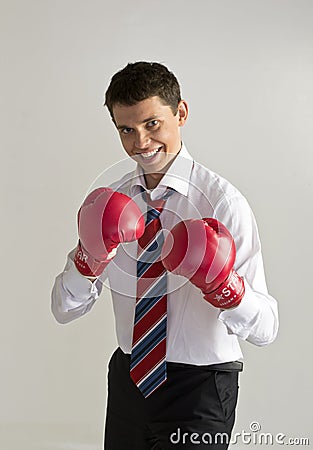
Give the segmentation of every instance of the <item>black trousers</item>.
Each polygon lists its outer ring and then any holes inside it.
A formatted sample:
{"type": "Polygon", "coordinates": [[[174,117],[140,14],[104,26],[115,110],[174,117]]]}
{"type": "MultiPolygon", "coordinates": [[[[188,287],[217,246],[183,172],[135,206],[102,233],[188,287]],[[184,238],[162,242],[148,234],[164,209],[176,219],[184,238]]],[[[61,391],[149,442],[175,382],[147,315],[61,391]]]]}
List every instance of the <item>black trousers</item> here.
{"type": "Polygon", "coordinates": [[[108,383],[108,395],[104,450],[141,450],[208,449],[223,450],[227,449],[235,419],[235,412],[238,395],[238,373],[242,368],[242,363],[229,363],[212,366],[198,366],[176,363],[167,363],[167,381],[146,399],[142,395],[129,376],[130,356],[125,354],[118,348],[113,354],[109,364],[108,383]]]}

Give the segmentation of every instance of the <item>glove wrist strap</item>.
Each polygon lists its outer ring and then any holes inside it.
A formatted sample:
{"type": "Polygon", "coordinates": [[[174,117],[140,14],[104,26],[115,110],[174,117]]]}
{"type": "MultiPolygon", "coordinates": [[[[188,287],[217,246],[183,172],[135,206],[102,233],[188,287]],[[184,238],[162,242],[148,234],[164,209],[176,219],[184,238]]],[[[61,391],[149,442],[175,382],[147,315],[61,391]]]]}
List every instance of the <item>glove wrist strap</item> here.
{"type": "Polygon", "coordinates": [[[80,241],[79,242],[75,254],[74,258],[74,262],[77,269],[83,276],[90,277],[97,277],[101,275],[101,274],[109,263],[114,255],[110,258],[100,261],[92,257],[81,245],[80,241]]]}
{"type": "Polygon", "coordinates": [[[227,309],[232,308],[239,305],[243,297],[245,292],[245,288],[243,279],[238,275],[236,271],[232,269],[228,277],[218,288],[213,291],[208,293],[204,293],[204,299],[210,302],[214,306],[223,309],[227,309]]]}

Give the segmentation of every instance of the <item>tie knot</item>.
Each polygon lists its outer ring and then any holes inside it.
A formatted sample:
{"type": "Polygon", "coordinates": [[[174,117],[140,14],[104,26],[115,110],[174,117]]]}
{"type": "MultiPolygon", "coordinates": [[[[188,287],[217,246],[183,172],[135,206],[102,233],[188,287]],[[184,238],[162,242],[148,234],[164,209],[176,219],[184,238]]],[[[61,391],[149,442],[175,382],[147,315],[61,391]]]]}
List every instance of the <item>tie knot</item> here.
{"type": "Polygon", "coordinates": [[[159,218],[160,214],[161,214],[162,208],[157,208],[159,209],[154,208],[149,205],[147,213],[147,216],[146,223],[148,223],[159,218]]]}
{"type": "Polygon", "coordinates": [[[146,224],[151,221],[159,218],[160,215],[163,209],[167,199],[174,193],[174,189],[168,188],[162,198],[154,200],[150,200],[150,196],[146,190],[142,187],[141,188],[141,193],[144,200],[147,204],[148,205],[147,214],[146,224]]]}
{"type": "Polygon", "coordinates": [[[142,187],[141,186],[141,190],[142,196],[144,200],[151,208],[155,208],[161,212],[167,199],[172,195],[173,195],[174,191],[172,188],[168,188],[161,198],[155,200],[151,200],[150,196],[146,190],[142,187]]]}
{"type": "Polygon", "coordinates": [[[164,198],[159,199],[155,200],[150,200],[148,197],[147,199],[147,204],[150,208],[155,209],[161,212],[163,208],[166,201],[164,198]]]}

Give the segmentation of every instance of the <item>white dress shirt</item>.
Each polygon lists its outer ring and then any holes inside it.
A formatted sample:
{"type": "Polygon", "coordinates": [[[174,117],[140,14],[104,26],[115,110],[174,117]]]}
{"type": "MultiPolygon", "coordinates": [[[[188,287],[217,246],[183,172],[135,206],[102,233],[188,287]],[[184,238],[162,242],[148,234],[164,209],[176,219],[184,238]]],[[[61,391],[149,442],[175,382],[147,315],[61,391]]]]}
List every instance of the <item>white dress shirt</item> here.
{"type": "MultiPolygon", "coordinates": [[[[226,226],[234,238],[237,253],[234,269],[243,277],[245,285],[245,293],[240,305],[233,309],[222,311],[204,300],[201,291],[189,282],[186,278],[168,273],[168,308],[167,361],[204,365],[233,361],[243,357],[237,337],[259,346],[267,345],[275,339],[278,329],[278,310],[276,300],[268,293],[264,273],[260,242],[256,223],[252,212],[244,196],[231,183],[192,159],[184,144],[182,148],[157,187],[150,192],[151,200],[159,198],[171,187],[175,192],[167,201],[160,218],[165,233],[181,220],[192,218],[214,217],[226,226]]],[[[92,308],[100,295],[103,285],[109,286],[112,296],[117,338],[118,344],[125,353],[131,353],[131,349],[136,297],[136,266],[137,242],[119,245],[116,255],[99,278],[93,282],[81,275],[77,270],[73,262],[74,249],[69,253],[66,267],[56,278],[52,293],[52,310],[57,322],[66,323],[82,316],[92,308]]],[[[118,181],[112,184],[112,188],[133,198],[144,214],[146,205],[141,195],[141,186],[147,189],[141,167],[137,166],[135,170],[128,173],[118,181]]]]}

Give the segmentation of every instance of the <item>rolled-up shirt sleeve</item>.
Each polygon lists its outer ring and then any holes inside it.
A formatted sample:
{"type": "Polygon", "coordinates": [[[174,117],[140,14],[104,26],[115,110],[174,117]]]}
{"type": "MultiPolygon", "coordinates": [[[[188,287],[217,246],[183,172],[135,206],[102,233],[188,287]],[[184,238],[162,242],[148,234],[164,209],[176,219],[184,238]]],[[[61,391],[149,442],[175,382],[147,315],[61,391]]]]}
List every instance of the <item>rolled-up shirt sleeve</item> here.
{"type": "Polygon", "coordinates": [[[229,333],[235,334],[242,339],[259,346],[267,345],[274,341],[277,335],[279,326],[277,301],[268,292],[264,271],[261,247],[257,226],[254,216],[248,203],[244,197],[240,196],[235,196],[226,202],[222,202],[216,210],[216,216],[229,230],[233,236],[236,246],[236,259],[234,268],[244,280],[245,286],[245,294],[240,304],[233,309],[225,310],[220,313],[219,318],[227,327],[229,333]]]}
{"type": "Polygon", "coordinates": [[[75,250],[72,250],[68,255],[66,265],[63,271],[56,277],[51,296],[51,309],[54,316],[57,321],[64,324],[80,317],[87,313],[93,306],[101,292],[103,283],[102,281],[103,277],[102,276],[92,281],[85,277],[77,270],[73,261],[73,258],[75,250]]]}

